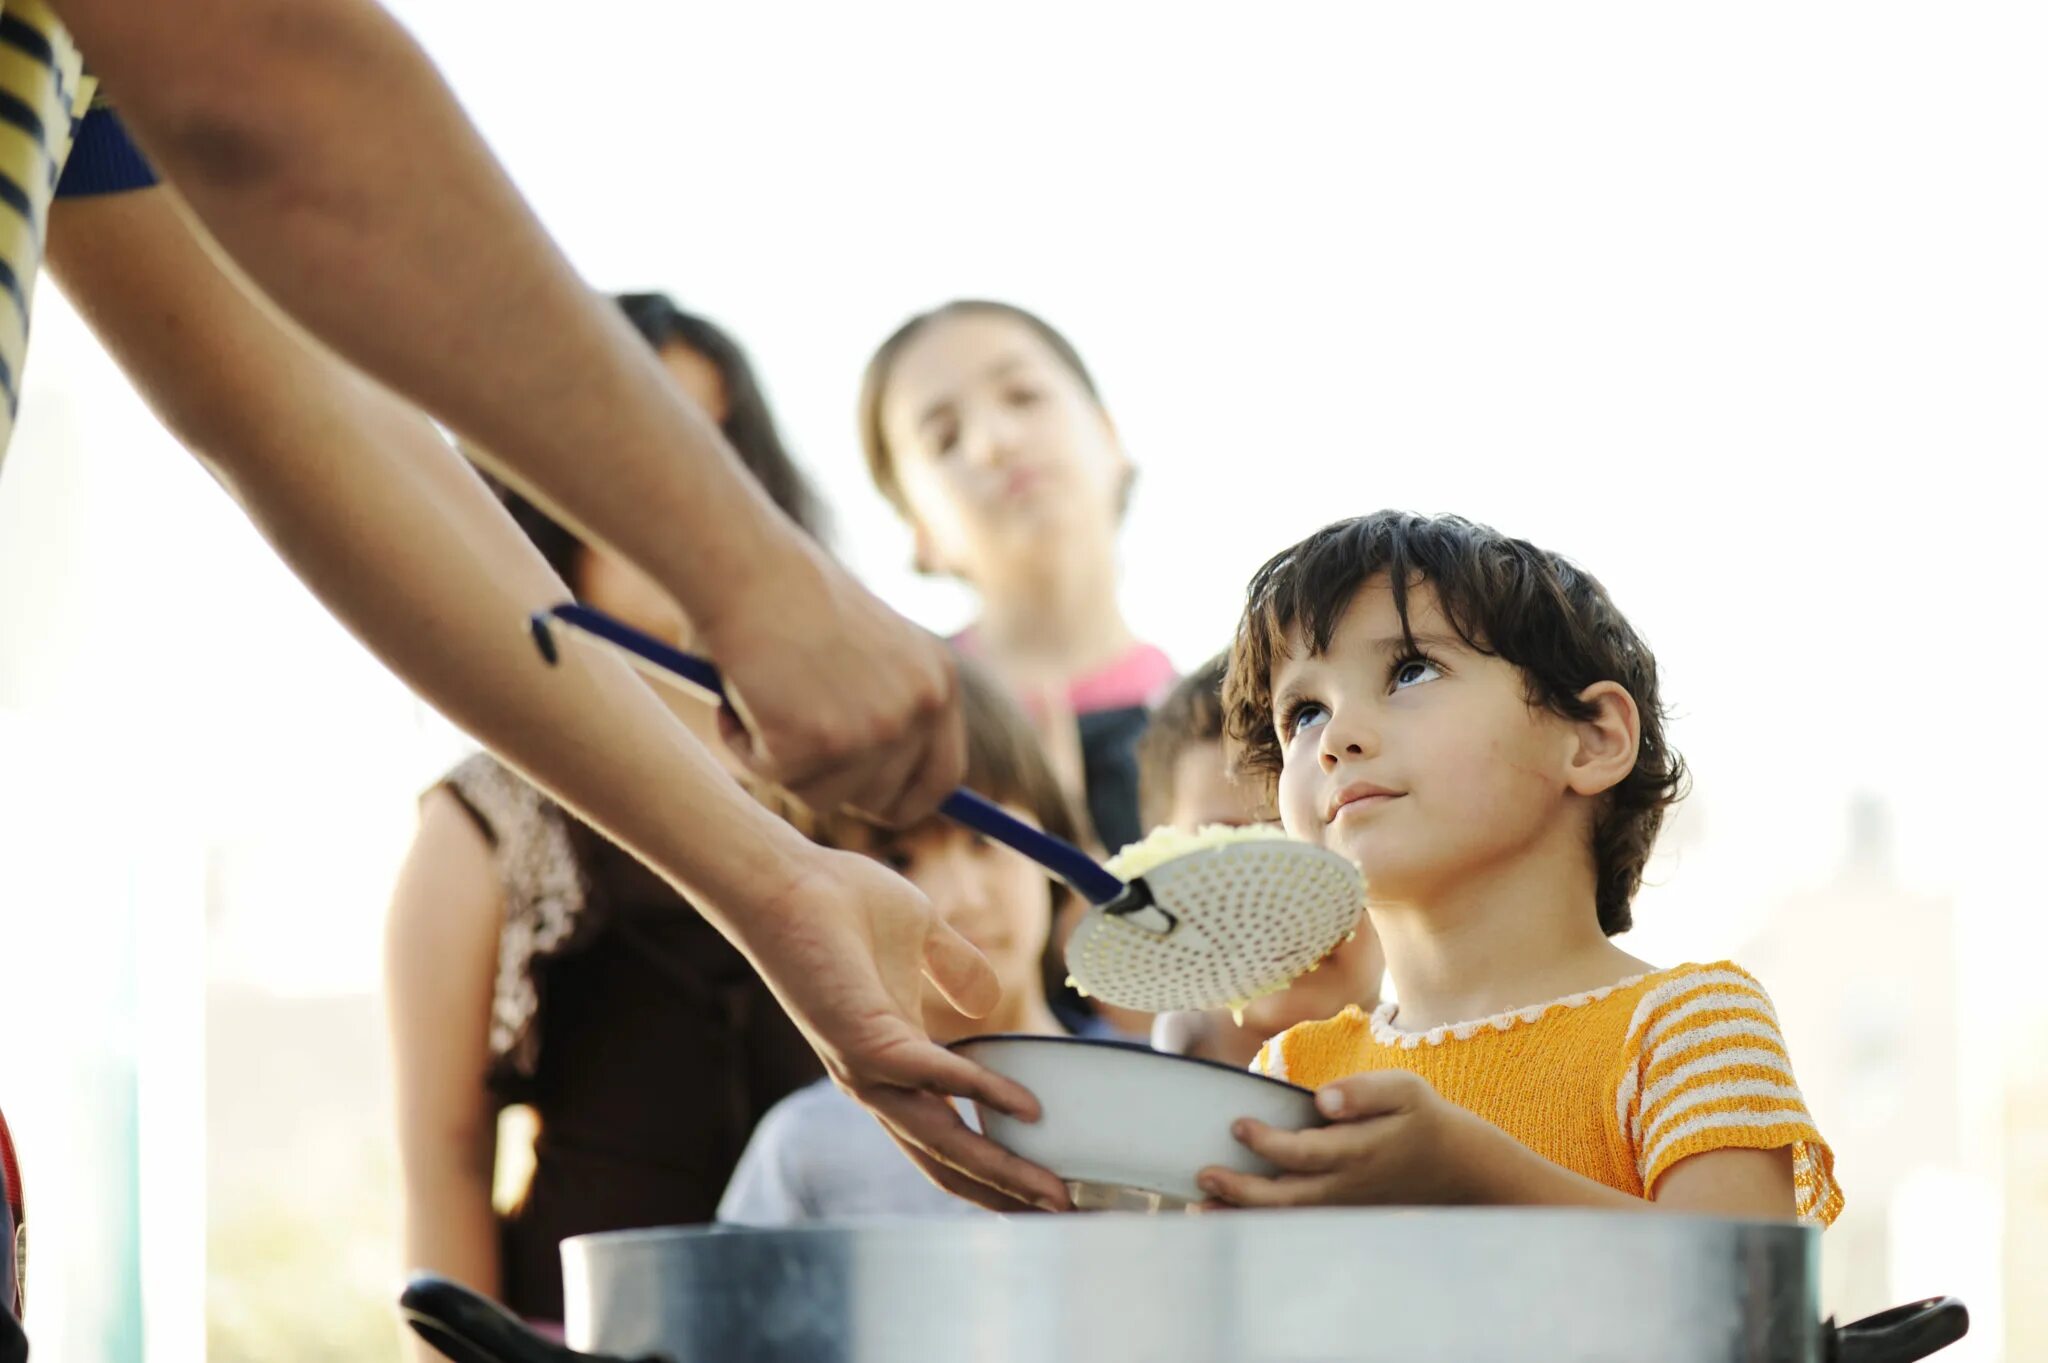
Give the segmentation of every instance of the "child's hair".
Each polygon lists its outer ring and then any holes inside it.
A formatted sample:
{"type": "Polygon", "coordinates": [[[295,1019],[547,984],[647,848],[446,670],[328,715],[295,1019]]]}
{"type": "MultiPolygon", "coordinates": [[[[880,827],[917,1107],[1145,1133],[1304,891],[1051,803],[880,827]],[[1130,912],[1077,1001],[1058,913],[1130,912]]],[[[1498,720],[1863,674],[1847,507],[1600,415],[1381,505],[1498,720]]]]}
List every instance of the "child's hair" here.
{"type": "MultiPolygon", "coordinates": [[[[903,323],[877,348],[864,373],[859,402],[860,437],[871,477],[876,487],[902,515],[909,516],[909,508],[895,469],[895,458],[883,426],[882,404],[893,367],[903,348],[928,325],[947,319],[978,314],[999,316],[1015,321],[1035,334],[1074,375],[1090,398],[1100,407],[1103,401],[1092,375],[1073,344],[1046,320],[1025,309],[1005,302],[962,298],[915,315],[903,323]]],[[[1129,503],[1130,481],[1123,490],[1123,503],[1129,503]]]]}
{"type": "MultiPolygon", "coordinates": [[[[1043,830],[1070,843],[1078,843],[1081,824],[1044,751],[1037,734],[1006,692],[971,660],[958,659],[967,741],[966,787],[993,802],[1017,807],[1029,813],[1043,830]]],[[[871,828],[845,813],[820,817],[817,839],[832,846],[859,846],[872,839],[871,828]]],[[[1066,892],[1056,884],[1051,892],[1054,908],[1064,899],[1066,892]]]]}
{"type": "Polygon", "coordinates": [[[1169,823],[1174,797],[1177,764],[1182,753],[1200,743],[1222,744],[1224,733],[1222,690],[1231,654],[1225,650],[1180,680],[1155,710],[1137,746],[1141,816],[1148,830],[1169,823]]]}
{"type": "MultiPolygon", "coordinates": [[[[708,359],[719,373],[726,409],[719,427],[745,467],[775,503],[799,527],[822,542],[828,529],[822,503],[785,447],[747,355],[732,337],[709,320],[678,308],[665,293],[627,293],[613,299],[624,315],[655,351],[678,344],[708,359]]],[[[486,473],[485,478],[518,525],[564,582],[574,587],[583,544],[576,533],[512,488],[486,473]]]]}
{"type": "Polygon", "coordinates": [[[1259,775],[1270,792],[1282,765],[1282,748],[1273,723],[1271,678],[1276,664],[1288,654],[1290,632],[1299,631],[1311,655],[1323,653],[1358,591],[1376,576],[1386,577],[1405,633],[1409,633],[1408,594],[1421,582],[1432,587],[1447,621],[1466,645],[1516,666],[1524,676],[1529,703],[1575,721],[1593,717],[1578,693],[1601,680],[1620,683],[1637,703],[1641,718],[1640,746],[1634,770],[1605,796],[1593,829],[1599,924],[1612,937],[1633,924],[1630,907],[1666,809],[1684,796],[1688,773],[1666,740],[1655,658],[1597,581],[1563,557],[1458,517],[1384,511],[1330,525],[1269,560],[1253,578],[1232,654],[1222,702],[1240,770],[1259,775]]]}

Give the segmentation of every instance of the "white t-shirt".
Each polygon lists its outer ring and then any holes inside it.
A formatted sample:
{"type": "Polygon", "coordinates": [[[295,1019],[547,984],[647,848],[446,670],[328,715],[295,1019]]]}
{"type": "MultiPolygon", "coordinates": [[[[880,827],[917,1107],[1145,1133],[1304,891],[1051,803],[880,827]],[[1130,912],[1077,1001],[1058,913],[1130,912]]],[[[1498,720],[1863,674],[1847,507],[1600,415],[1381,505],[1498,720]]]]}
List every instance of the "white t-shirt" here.
{"type": "Polygon", "coordinates": [[[873,1116],[828,1081],[820,1081],[781,1100],[757,1126],[719,1205],[718,1222],[764,1228],[846,1218],[975,1216],[991,1214],[936,1187],[898,1147],[873,1116]]]}

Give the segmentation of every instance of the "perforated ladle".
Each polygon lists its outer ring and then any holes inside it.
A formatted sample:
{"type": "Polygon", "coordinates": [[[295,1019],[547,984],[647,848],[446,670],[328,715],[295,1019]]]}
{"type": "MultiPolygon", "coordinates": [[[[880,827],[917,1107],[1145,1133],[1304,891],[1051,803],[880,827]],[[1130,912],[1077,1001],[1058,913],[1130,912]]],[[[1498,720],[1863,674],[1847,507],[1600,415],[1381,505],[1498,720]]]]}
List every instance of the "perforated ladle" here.
{"type": "MultiPolygon", "coordinates": [[[[1068,968],[1078,989],[1113,1005],[1150,1012],[1229,1007],[1281,988],[1314,966],[1356,928],[1363,902],[1361,875],[1349,861],[1310,844],[1284,839],[1232,842],[1174,857],[1125,883],[1077,847],[1021,821],[964,787],[949,794],[939,807],[944,816],[1015,850],[1068,884],[1092,905],[1066,947],[1068,968]]],[[[722,676],[710,661],[681,651],[584,604],[567,603],[533,614],[529,623],[534,643],[550,665],[560,658],[554,634],[557,625],[611,646],[643,672],[727,707],[722,676]]]]}

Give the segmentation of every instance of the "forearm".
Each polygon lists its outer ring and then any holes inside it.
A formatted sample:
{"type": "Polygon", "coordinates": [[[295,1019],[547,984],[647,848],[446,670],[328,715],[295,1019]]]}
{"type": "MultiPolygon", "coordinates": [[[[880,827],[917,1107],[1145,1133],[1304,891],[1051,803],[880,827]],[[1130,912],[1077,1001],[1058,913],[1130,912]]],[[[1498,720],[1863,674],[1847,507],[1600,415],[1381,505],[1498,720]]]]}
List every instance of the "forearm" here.
{"type": "Polygon", "coordinates": [[[493,1206],[491,1172],[449,1152],[436,1158],[414,1156],[407,1159],[404,1223],[405,1272],[428,1272],[457,1281],[489,1297],[498,1297],[502,1282],[497,1220],[493,1206]]]}
{"type": "MultiPolygon", "coordinates": [[[[460,1283],[489,1298],[499,1300],[503,1287],[500,1243],[489,1171],[475,1169],[449,1151],[438,1158],[408,1158],[404,1216],[404,1274],[428,1273],[460,1283]]],[[[407,1333],[407,1349],[416,1363],[442,1363],[443,1355],[430,1344],[407,1333]]]]}
{"type": "Polygon", "coordinates": [[[1485,1155],[1468,1170],[1472,1202],[1484,1205],[1519,1206],[1582,1207],[1611,1211],[1657,1211],[1656,1203],[1604,1185],[1544,1158],[1502,1134],[1504,1146],[1485,1155]]]}
{"type": "Polygon", "coordinates": [[[177,436],[211,464],[294,571],[356,635],[429,702],[673,881],[729,932],[738,926],[729,913],[763,903],[789,881],[810,845],[747,797],[626,665],[593,649],[570,646],[552,669],[539,657],[523,625],[530,612],[563,599],[567,591],[475,476],[422,416],[274,322],[223,274],[159,189],[125,202],[70,205],[53,232],[52,268],[104,341],[177,436]]]}
{"type": "Polygon", "coordinates": [[[800,539],[733,459],[715,428],[684,401],[618,313],[587,289],[531,213],[417,45],[373,0],[60,0],[60,6],[147,151],[249,278],[316,337],[503,461],[500,472],[654,575],[701,621],[721,604],[709,584],[730,585],[770,556],[803,553],[800,539]],[[601,451],[604,477],[588,476],[601,451]]]}

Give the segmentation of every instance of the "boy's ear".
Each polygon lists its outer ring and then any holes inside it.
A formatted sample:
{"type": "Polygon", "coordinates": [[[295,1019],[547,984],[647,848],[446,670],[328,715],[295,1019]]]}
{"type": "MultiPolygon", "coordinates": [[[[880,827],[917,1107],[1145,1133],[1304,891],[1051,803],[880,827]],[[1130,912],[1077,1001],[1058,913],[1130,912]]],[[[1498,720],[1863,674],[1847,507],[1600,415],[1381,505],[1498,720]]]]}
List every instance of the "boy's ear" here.
{"type": "Polygon", "coordinates": [[[1577,795],[1598,796],[1618,785],[1633,771],[1638,756],[1641,733],[1640,711],[1627,689],[1614,681],[1601,681],[1579,692],[1579,700],[1593,708],[1591,717],[1571,723],[1574,737],[1566,777],[1568,787],[1577,795]]]}

